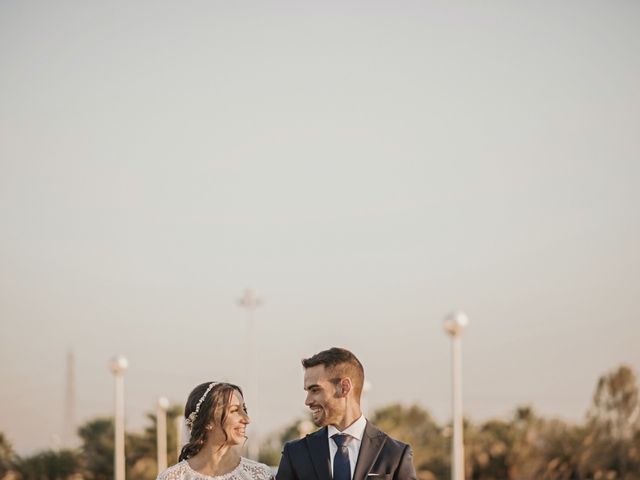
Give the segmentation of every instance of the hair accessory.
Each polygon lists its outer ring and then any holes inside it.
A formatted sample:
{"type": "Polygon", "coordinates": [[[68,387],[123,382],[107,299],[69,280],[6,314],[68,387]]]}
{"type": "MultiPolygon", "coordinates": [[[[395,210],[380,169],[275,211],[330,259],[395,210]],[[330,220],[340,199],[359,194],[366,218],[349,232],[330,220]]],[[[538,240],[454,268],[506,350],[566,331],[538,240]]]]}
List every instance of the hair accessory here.
{"type": "Polygon", "coordinates": [[[196,419],[200,409],[201,405],[210,391],[211,391],[214,386],[220,382],[213,382],[209,384],[207,389],[198,401],[196,405],[195,410],[189,414],[185,421],[186,425],[191,430],[196,419]]]}

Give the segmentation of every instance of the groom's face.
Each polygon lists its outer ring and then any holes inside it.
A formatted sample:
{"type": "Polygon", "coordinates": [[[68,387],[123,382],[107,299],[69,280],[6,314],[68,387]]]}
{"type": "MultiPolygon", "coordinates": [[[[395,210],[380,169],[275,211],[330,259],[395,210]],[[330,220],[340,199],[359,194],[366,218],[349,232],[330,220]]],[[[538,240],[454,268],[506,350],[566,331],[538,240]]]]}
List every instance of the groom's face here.
{"type": "Polygon", "coordinates": [[[336,386],[331,380],[330,372],[325,369],[324,365],[319,365],[305,369],[304,388],[307,393],[305,403],[311,410],[313,423],[319,427],[338,423],[344,414],[345,406],[344,399],[338,394],[336,386]]]}

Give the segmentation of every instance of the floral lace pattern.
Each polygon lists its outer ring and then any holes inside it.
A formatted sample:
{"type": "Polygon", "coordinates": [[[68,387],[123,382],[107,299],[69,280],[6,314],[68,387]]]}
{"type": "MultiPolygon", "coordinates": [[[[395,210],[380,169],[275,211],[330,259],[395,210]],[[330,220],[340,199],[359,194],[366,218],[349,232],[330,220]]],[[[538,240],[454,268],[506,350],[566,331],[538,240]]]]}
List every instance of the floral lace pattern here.
{"type": "Polygon", "coordinates": [[[157,478],[157,480],[274,480],[273,473],[269,467],[263,464],[242,457],[237,467],[229,473],[218,476],[211,476],[200,474],[192,469],[186,459],[162,472],[157,478]]]}

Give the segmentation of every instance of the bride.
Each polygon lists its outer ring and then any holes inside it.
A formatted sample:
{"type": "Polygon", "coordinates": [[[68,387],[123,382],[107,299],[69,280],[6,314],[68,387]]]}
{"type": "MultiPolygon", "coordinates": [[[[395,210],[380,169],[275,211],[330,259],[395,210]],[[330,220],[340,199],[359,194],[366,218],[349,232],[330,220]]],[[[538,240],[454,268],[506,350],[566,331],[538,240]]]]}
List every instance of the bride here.
{"type": "Polygon", "coordinates": [[[188,397],[185,408],[186,423],[190,430],[190,439],[181,451],[178,463],[158,475],[157,480],[273,480],[274,478],[268,466],[240,456],[236,447],[246,441],[246,427],[250,422],[242,392],[238,386],[227,383],[210,382],[198,385],[188,397]]]}

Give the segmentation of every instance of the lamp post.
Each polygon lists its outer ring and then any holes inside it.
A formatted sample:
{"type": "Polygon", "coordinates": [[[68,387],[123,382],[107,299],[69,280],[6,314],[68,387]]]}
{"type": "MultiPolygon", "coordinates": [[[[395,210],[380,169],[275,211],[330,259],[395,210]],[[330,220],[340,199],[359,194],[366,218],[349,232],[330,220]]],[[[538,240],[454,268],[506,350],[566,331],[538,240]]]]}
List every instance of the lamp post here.
{"type": "Polygon", "coordinates": [[[110,370],[114,376],[115,384],[115,444],[114,467],[114,480],[125,480],[125,434],[124,411],[124,373],[128,367],[128,360],[122,354],[113,358],[110,362],[110,370]]]}
{"type": "Polygon", "coordinates": [[[159,397],[157,403],[157,416],[156,414],[157,422],[156,428],[157,438],[157,453],[158,475],[167,468],[167,432],[166,413],[169,406],[169,400],[164,397],[159,397]]]}
{"type": "MultiPolygon", "coordinates": [[[[254,311],[262,304],[262,299],[257,296],[254,291],[250,289],[246,289],[242,297],[238,301],[238,305],[247,310],[248,334],[248,354],[247,358],[248,364],[248,389],[247,387],[249,401],[253,402],[253,405],[257,405],[257,398],[256,377],[255,373],[256,365],[255,358],[256,354],[255,327],[254,311]]],[[[259,447],[258,431],[254,428],[252,430],[252,438],[247,441],[247,445],[248,455],[250,459],[257,460],[259,447]]]]}
{"type": "Polygon", "coordinates": [[[464,480],[464,455],[463,432],[462,391],[461,346],[461,336],[464,328],[468,323],[468,317],[462,312],[455,312],[446,316],[444,320],[443,326],[446,332],[451,336],[452,344],[452,392],[453,414],[452,461],[452,469],[451,480],[464,480]]]}

